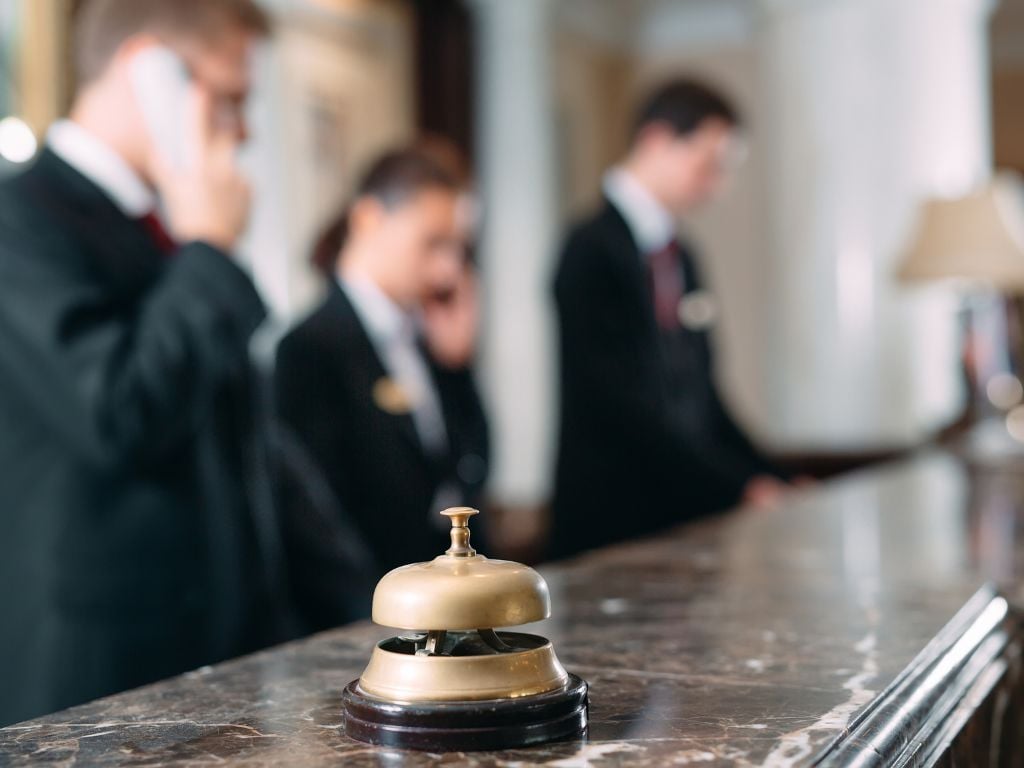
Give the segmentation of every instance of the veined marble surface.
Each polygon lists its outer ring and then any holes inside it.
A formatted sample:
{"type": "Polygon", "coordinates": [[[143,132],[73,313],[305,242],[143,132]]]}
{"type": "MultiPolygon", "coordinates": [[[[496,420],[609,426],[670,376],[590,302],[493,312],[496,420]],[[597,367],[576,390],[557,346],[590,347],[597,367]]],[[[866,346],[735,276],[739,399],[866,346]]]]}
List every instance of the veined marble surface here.
{"type": "Polygon", "coordinates": [[[564,665],[591,683],[590,731],[586,740],[502,752],[437,755],[391,750],[357,743],[344,736],[340,699],[343,687],[360,673],[374,643],[391,632],[363,623],[0,731],[0,765],[156,766],[165,765],[531,766],[808,766],[830,756],[829,747],[843,746],[861,717],[890,699],[900,706],[900,684],[913,685],[914,660],[932,647],[938,660],[951,644],[938,648],[935,639],[990,578],[1012,592],[1024,561],[1018,554],[1024,520],[1024,476],[1012,471],[974,473],[946,454],[932,454],[795,494],[776,511],[740,510],[649,539],[593,553],[542,570],[551,588],[555,618],[529,629],[550,636],[564,665]]]}

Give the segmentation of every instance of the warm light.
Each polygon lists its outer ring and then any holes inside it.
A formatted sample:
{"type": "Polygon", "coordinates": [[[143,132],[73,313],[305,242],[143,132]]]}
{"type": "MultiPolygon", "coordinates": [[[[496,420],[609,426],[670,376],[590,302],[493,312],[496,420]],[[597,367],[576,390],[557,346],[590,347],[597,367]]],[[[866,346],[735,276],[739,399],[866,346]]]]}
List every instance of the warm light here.
{"type": "Polygon", "coordinates": [[[1015,375],[1008,373],[1001,373],[991,377],[986,386],[986,394],[993,405],[1003,410],[1008,410],[1019,404],[1024,397],[1024,386],[1015,375]]]}
{"type": "Polygon", "coordinates": [[[13,117],[8,117],[0,120],[0,157],[12,163],[18,164],[27,162],[33,158],[38,148],[38,143],[31,129],[23,120],[13,117]]]}
{"type": "Polygon", "coordinates": [[[1019,442],[1024,442],[1024,406],[1017,406],[1006,416],[1006,424],[1007,430],[1012,437],[1019,442]]]}

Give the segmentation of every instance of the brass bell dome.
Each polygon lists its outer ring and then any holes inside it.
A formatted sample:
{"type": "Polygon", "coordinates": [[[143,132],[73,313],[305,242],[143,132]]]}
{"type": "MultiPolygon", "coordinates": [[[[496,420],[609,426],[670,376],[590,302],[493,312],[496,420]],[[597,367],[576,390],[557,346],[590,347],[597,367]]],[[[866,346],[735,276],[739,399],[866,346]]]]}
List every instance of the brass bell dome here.
{"type": "Polygon", "coordinates": [[[432,561],[404,566],[391,571],[378,584],[373,597],[372,620],[379,625],[409,630],[471,630],[517,626],[549,618],[551,610],[549,591],[543,578],[533,569],[515,562],[487,559],[470,547],[468,520],[479,511],[469,508],[453,508],[440,513],[450,518],[452,547],[432,561]]]}

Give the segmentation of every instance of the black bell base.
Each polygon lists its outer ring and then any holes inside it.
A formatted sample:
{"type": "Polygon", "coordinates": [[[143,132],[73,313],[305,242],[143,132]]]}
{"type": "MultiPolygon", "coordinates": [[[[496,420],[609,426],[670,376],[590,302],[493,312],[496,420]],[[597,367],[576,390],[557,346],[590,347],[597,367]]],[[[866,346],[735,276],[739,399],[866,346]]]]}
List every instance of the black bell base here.
{"type": "Polygon", "coordinates": [[[588,684],[576,675],[569,675],[568,683],[558,690],[521,698],[466,702],[394,703],[371,697],[362,692],[356,680],[347,686],[343,695],[346,734],[352,738],[379,746],[435,752],[475,751],[519,748],[549,742],[583,737],[588,729],[588,684]]]}

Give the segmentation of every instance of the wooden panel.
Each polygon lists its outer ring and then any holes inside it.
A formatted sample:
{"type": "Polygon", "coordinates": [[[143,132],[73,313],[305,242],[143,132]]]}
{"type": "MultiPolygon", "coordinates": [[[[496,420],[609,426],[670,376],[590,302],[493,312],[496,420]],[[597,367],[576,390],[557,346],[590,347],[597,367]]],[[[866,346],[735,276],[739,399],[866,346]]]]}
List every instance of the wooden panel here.
{"type": "Polygon", "coordinates": [[[71,84],[69,54],[69,34],[72,0],[21,0],[21,16],[24,26],[19,55],[19,81],[17,110],[38,135],[42,134],[50,124],[64,113],[69,101],[71,84]]]}
{"type": "Polygon", "coordinates": [[[473,19],[462,0],[417,0],[416,5],[416,71],[418,126],[420,133],[443,137],[451,141],[472,163],[475,145],[475,55],[473,19]]]}
{"type": "Polygon", "coordinates": [[[1024,173],[1024,67],[1017,69],[999,69],[993,73],[993,117],[995,152],[995,160],[997,167],[1013,168],[1024,173]]]}

